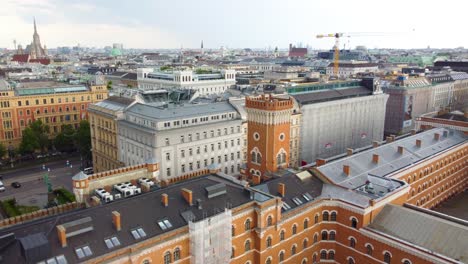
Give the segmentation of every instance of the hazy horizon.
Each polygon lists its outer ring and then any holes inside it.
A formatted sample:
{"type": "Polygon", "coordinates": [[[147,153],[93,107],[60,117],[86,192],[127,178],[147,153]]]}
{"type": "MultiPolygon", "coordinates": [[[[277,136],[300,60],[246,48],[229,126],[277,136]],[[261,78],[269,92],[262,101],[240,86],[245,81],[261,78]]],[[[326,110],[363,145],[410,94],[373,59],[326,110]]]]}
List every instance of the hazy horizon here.
{"type": "Polygon", "coordinates": [[[183,0],[175,2],[142,0],[138,2],[117,0],[111,2],[102,0],[67,1],[63,0],[1,0],[0,21],[3,33],[0,42],[0,47],[12,49],[14,39],[24,47],[32,41],[33,27],[33,17],[35,17],[42,44],[50,48],[61,46],[76,46],[99,47],[110,46],[114,43],[122,43],[125,48],[158,49],[198,48],[203,39],[205,49],[217,49],[221,46],[232,48],[252,48],[256,49],[275,48],[286,49],[290,43],[308,45],[313,49],[330,49],[334,43],[333,38],[317,39],[315,35],[338,32],[374,32],[371,36],[343,38],[341,48],[346,44],[347,48],[363,45],[371,49],[376,48],[408,49],[437,48],[468,47],[468,35],[457,32],[459,26],[466,24],[463,13],[468,3],[461,1],[448,1],[442,6],[439,1],[416,2],[397,0],[383,6],[370,0],[352,1],[339,0],[331,1],[282,0],[256,1],[239,0],[234,2],[223,2],[212,0],[203,0],[195,1],[183,0]]]}

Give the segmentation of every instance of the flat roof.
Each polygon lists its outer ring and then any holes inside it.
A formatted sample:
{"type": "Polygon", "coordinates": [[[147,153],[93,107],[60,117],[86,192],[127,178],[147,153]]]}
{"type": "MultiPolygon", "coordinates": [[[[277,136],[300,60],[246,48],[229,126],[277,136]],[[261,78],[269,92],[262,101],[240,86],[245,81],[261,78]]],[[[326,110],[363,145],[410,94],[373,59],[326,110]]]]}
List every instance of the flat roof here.
{"type": "MultiPolygon", "coordinates": [[[[69,212],[5,228],[0,230],[0,236],[14,232],[17,239],[13,244],[3,250],[2,257],[3,263],[22,263],[26,262],[21,253],[19,239],[35,233],[45,233],[51,249],[50,257],[64,255],[68,263],[82,262],[95,257],[110,253],[115,250],[119,250],[136,243],[188,225],[181,212],[188,212],[195,217],[195,222],[222,212],[227,208],[234,208],[246,203],[253,201],[250,197],[250,192],[241,185],[227,180],[217,175],[207,175],[150,192],[128,198],[124,198],[113,202],[94,207],[69,212]],[[87,217],[90,217],[93,231],[67,238],[67,247],[63,248],[59,243],[56,226],[87,217]],[[206,188],[220,183],[226,184],[226,193],[212,198],[207,198],[206,188]],[[76,255],[75,248],[84,246],[89,245],[93,256],[80,259],[76,255]],[[122,231],[116,231],[112,223],[112,211],[117,211],[121,214],[122,231]],[[190,206],[181,195],[181,188],[186,188],[192,191],[194,205],[190,206]],[[116,236],[121,245],[110,249],[106,245],[104,239],[112,237],[116,236]],[[137,228],[142,228],[146,234],[144,238],[136,240],[130,232],[137,228]],[[171,228],[164,230],[157,224],[161,220],[169,220],[171,228]],[[163,193],[167,194],[169,199],[169,207],[164,207],[160,201],[163,193]],[[202,202],[202,209],[198,209],[196,202],[200,198],[202,202]]],[[[263,200],[273,199],[273,197],[263,195],[263,200]]]]}
{"type": "Polygon", "coordinates": [[[235,108],[228,102],[216,102],[218,103],[200,104],[170,105],[167,107],[160,107],[146,104],[136,103],[125,112],[136,116],[142,116],[151,118],[157,120],[171,120],[179,118],[186,118],[225,113],[230,112],[237,112],[235,108]]]}
{"type": "Polygon", "coordinates": [[[372,91],[365,87],[359,86],[360,87],[355,87],[335,89],[322,90],[318,91],[313,91],[305,93],[291,94],[299,103],[303,105],[308,104],[330,101],[349,98],[356,97],[372,95],[372,91]]]}
{"type": "Polygon", "coordinates": [[[350,189],[356,189],[363,186],[368,181],[375,181],[376,185],[383,185],[391,189],[399,187],[390,181],[386,183],[378,178],[384,178],[389,174],[423,160],[464,142],[466,142],[466,137],[463,133],[443,128],[436,128],[411,136],[374,148],[325,164],[316,168],[320,173],[334,183],[350,189]],[[343,165],[350,166],[350,175],[346,175],[343,171],[343,165]],[[373,160],[373,154],[379,155],[379,162],[374,164],[373,160]],[[403,155],[398,152],[398,146],[403,147],[403,155]],[[421,140],[422,144],[420,148],[416,144],[416,140],[421,140]],[[436,133],[440,134],[439,140],[435,140],[434,135],[436,133]],[[443,136],[445,131],[447,136],[443,136]]]}

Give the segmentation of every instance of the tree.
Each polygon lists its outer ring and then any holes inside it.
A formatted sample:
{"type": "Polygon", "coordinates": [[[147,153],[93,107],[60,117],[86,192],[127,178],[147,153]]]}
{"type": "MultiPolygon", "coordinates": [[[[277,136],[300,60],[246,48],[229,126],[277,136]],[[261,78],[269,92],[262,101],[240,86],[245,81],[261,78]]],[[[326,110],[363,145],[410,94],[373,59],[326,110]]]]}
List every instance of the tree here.
{"type": "Polygon", "coordinates": [[[7,154],[7,150],[5,146],[4,145],[0,143],[0,158],[2,158],[7,154]]]}
{"type": "Polygon", "coordinates": [[[54,141],[54,145],[56,149],[62,152],[70,152],[74,150],[75,148],[74,140],[75,138],[75,134],[76,132],[72,125],[67,124],[69,125],[63,125],[60,133],[55,137],[54,141]]]}
{"type": "Polygon", "coordinates": [[[109,90],[112,89],[112,81],[108,81],[107,85],[107,89],[109,90]]]}
{"type": "Polygon", "coordinates": [[[32,154],[35,150],[39,149],[44,152],[48,147],[50,143],[47,134],[49,127],[43,124],[40,120],[36,120],[29,125],[23,132],[22,141],[21,141],[19,150],[21,154],[32,154]]]}
{"type": "Polygon", "coordinates": [[[78,130],[76,132],[75,137],[75,141],[81,156],[84,160],[91,160],[92,155],[91,152],[91,136],[90,125],[88,121],[83,119],[80,123],[78,130]]]}

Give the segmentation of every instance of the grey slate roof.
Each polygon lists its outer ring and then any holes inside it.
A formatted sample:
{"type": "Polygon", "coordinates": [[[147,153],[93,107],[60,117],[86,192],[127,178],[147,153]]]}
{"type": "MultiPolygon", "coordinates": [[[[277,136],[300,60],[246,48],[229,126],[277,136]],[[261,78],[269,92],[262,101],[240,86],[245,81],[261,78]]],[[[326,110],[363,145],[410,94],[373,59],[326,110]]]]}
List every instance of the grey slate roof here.
{"type": "MultiPolygon", "coordinates": [[[[49,257],[64,255],[68,263],[76,263],[86,261],[90,258],[78,259],[75,251],[75,247],[89,246],[93,253],[92,257],[99,256],[110,253],[114,250],[119,250],[138,242],[175,230],[188,224],[181,213],[191,211],[196,221],[218,214],[226,208],[234,208],[251,201],[249,192],[242,186],[226,180],[216,175],[207,175],[133,197],[121,199],[107,204],[65,213],[6,228],[0,229],[0,236],[13,232],[18,239],[37,233],[45,233],[50,246],[49,257]],[[93,231],[67,238],[68,247],[62,248],[59,243],[56,226],[87,217],[90,217],[93,231]],[[208,199],[205,188],[220,183],[226,184],[226,194],[208,199]],[[182,188],[190,189],[193,193],[193,201],[202,200],[203,208],[199,209],[195,206],[189,206],[180,193],[182,188]],[[118,232],[112,226],[112,211],[117,211],[121,214],[122,222],[122,230],[118,232]],[[103,240],[112,236],[116,236],[122,245],[109,250],[103,240]],[[130,231],[140,226],[147,235],[144,239],[135,240],[130,231]],[[173,227],[163,231],[159,226],[157,220],[168,219],[173,227]],[[161,202],[161,196],[164,192],[169,196],[169,207],[164,207],[161,202]]],[[[17,239],[13,244],[1,251],[2,263],[27,263],[21,254],[19,241],[17,239]]],[[[273,197],[264,196],[265,200],[273,197]]]]}
{"type": "Polygon", "coordinates": [[[380,177],[385,177],[389,174],[410,165],[421,161],[429,157],[466,141],[466,137],[459,131],[450,131],[444,128],[436,128],[402,139],[374,148],[326,164],[317,168],[322,174],[334,183],[347,188],[355,189],[363,185],[369,179],[368,175],[380,177]],[[349,165],[352,170],[348,177],[343,171],[343,165],[349,165]],[[372,162],[373,153],[379,155],[379,163],[377,164],[372,162]],[[398,153],[398,146],[404,146],[404,154],[398,153]],[[422,147],[417,147],[415,142],[418,139],[422,141],[422,147]],[[436,141],[434,137],[435,132],[440,134],[440,140],[436,141]],[[445,130],[447,133],[447,137],[442,136],[445,130]]]}
{"type": "Polygon", "coordinates": [[[308,104],[335,100],[371,95],[372,91],[364,87],[353,87],[349,88],[335,89],[331,89],[309,92],[305,93],[291,94],[300,104],[308,104]]]}
{"type": "Polygon", "coordinates": [[[196,117],[206,115],[211,115],[230,112],[237,112],[235,108],[231,104],[227,102],[216,102],[218,103],[202,104],[189,104],[181,106],[175,106],[169,105],[168,108],[160,107],[138,103],[132,106],[127,109],[126,113],[130,113],[139,116],[149,117],[156,120],[170,120],[179,118],[183,118],[196,117]]]}
{"type": "Polygon", "coordinates": [[[468,262],[468,227],[461,224],[456,223],[422,212],[417,211],[409,208],[387,204],[377,216],[369,228],[374,229],[387,234],[409,242],[454,259],[457,259],[465,263],[468,262]]]}

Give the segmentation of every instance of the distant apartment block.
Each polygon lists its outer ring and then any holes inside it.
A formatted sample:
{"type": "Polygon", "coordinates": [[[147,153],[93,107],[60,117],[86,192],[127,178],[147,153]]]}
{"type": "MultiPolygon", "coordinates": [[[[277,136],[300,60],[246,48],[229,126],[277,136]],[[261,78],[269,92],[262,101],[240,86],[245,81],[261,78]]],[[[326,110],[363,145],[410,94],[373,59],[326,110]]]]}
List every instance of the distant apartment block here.
{"type": "Polygon", "coordinates": [[[204,95],[221,94],[231,87],[235,85],[236,74],[236,70],[221,70],[217,72],[198,74],[195,72],[190,70],[169,72],[156,71],[151,68],[139,68],[137,71],[137,76],[138,88],[146,90],[171,89],[181,89],[179,88],[192,89],[198,91],[200,95],[204,95]]]}

